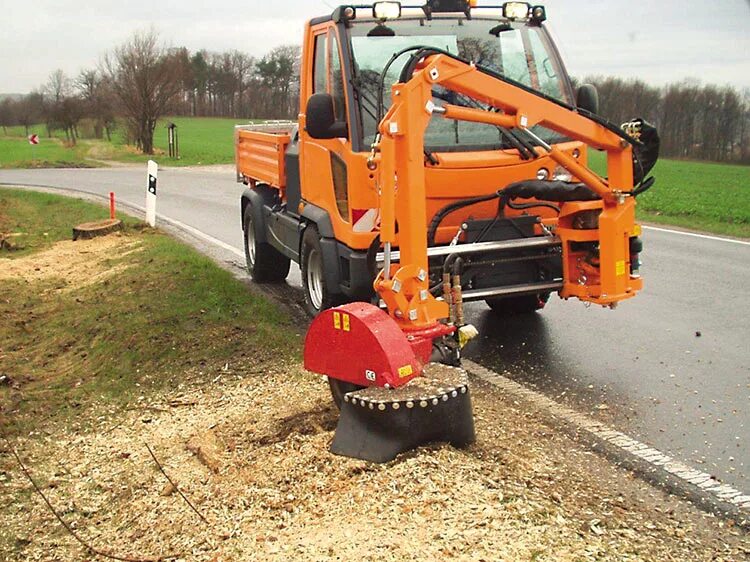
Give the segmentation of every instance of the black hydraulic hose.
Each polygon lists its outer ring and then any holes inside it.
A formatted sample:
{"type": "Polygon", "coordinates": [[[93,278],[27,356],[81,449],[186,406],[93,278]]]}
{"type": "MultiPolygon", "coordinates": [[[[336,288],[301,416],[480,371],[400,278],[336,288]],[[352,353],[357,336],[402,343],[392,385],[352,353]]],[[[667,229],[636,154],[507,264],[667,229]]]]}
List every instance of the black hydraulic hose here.
{"type": "Polygon", "coordinates": [[[378,88],[377,121],[377,125],[379,125],[384,115],[384,105],[383,101],[385,86],[385,81],[388,71],[393,63],[405,53],[416,50],[424,50],[430,48],[424,45],[415,45],[401,50],[393,54],[384,67],[379,78],[378,88]]]}
{"type": "Polygon", "coordinates": [[[510,201],[509,199],[506,203],[509,208],[516,210],[523,210],[538,207],[543,207],[548,208],[554,210],[558,215],[561,210],[558,206],[551,203],[544,202],[530,203],[523,203],[517,204],[510,201]]]}
{"type": "Polygon", "coordinates": [[[438,227],[444,218],[449,214],[464,207],[483,202],[492,200],[500,197],[500,191],[491,194],[460,200],[446,206],[438,211],[434,216],[428,227],[427,238],[429,247],[435,244],[435,235],[438,227]]]}
{"type": "MultiPolygon", "coordinates": [[[[524,143],[524,140],[516,136],[513,131],[501,126],[497,125],[497,129],[501,132],[513,147],[517,149],[522,159],[527,160],[536,158],[538,156],[531,145],[524,143]]],[[[461,97],[469,107],[486,110],[475,100],[463,94],[459,94],[461,97]]]]}
{"type": "Polygon", "coordinates": [[[533,158],[537,158],[539,156],[535,149],[535,146],[529,138],[525,135],[521,134],[521,131],[514,130],[510,130],[509,133],[521,144],[529,151],[533,158]]]}
{"type": "Polygon", "coordinates": [[[637,188],[632,191],[632,197],[636,197],[644,193],[654,185],[655,179],[653,176],[651,176],[641,182],[637,188]]]}
{"type": "MultiPolygon", "coordinates": [[[[499,80],[523,90],[531,94],[551,102],[564,108],[577,113],[599,124],[634,146],[640,146],[642,143],[629,135],[617,125],[598,115],[587,110],[573,106],[536,90],[522,83],[507,77],[488,67],[474,63],[475,68],[481,72],[499,80]]],[[[414,53],[403,68],[400,81],[405,82],[410,79],[419,61],[424,57],[436,54],[441,54],[467,64],[472,64],[470,61],[447,51],[433,47],[422,47],[422,49],[414,53]]]]}

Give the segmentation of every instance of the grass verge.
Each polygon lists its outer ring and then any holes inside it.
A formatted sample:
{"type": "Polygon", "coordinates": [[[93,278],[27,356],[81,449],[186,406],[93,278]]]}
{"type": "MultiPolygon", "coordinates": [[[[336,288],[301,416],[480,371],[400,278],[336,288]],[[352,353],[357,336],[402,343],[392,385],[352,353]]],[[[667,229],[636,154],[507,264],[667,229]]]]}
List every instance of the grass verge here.
{"type": "Polygon", "coordinates": [[[295,330],[284,312],[264,299],[251,294],[244,285],[199,253],[132,219],[125,219],[124,233],[87,241],[67,242],[73,224],[104,215],[104,209],[89,203],[46,194],[0,189],[0,232],[23,230],[22,251],[0,253],[0,368],[3,383],[0,387],[0,429],[6,434],[31,431],[45,424],[75,420],[93,404],[111,409],[124,406],[146,389],[179,384],[189,377],[215,376],[225,364],[243,360],[260,363],[295,356],[300,345],[295,330]]]}

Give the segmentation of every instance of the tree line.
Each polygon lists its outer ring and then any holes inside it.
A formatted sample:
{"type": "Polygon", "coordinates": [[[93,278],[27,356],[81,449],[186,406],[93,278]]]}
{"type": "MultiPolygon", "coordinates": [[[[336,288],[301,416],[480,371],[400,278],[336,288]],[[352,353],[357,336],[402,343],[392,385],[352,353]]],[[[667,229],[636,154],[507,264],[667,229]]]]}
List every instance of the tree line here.
{"type": "Polygon", "coordinates": [[[583,81],[596,85],[599,95],[601,115],[618,124],[639,116],[656,126],[661,139],[660,154],[667,157],[725,162],[750,163],[750,88],[740,91],[731,87],[706,84],[690,79],[660,87],[652,87],[638,79],[624,80],[619,78],[595,76],[583,81]]]}
{"type": "Polygon", "coordinates": [[[153,150],[153,135],[158,119],[166,115],[187,116],[233,117],[239,120],[292,118],[298,112],[300,47],[288,45],[276,47],[258,59],[236,50],[218,53],[204,50],[192,52],[185,48],[168,48],[160,44],[156,32],[136,33],[128,42],[105,55],[97,67],[81,71],[77,77],[69,77],[61,70],[54,71],[45,83],[30,94],[17,98],[7,97],[0,101],[0,126],[5,134],[10,126],[24,126],[27,136],[32,125],[44,123],[49,137],[56,131],[63,131],[70,145],[83,135],[110,140],[116,121],[123,126],[127,141],[149,155],[153,150]],[[89,130],[81,131],[83,121],[89,130]]]}
{"type": "MultiPolygon", "coordinates": [[[[43,122],[49,135],[61,130],[72,145],[81,135],[81,122],[86,122],[85,136],[110,139],[116,122],[122,125],[127,141],[146,153],[153,152],[153,133],[158,119],[166,115],[189,116],[232,117],[239,120],[295,118],[298,109],[300,48],[290,45],[276,47],[260,58],[235,50],[225,52],[191,51],[186,48],[168,48],[161,44],[154,31],[136,34],[128,41],[104,56],[100,64],[72,78],[57,69],[40,88],[21,98],[6,98],[0,102],[0,126],[6,134],[8,126],[28,127],[43,122]]],[[[600,114],[618,124],[638,115],[657,126],[661,139],[661,155],[669,157],[750,163],[750,88],[741,92],[728,86],[705,85],[691,79],[657,88],[638,80],[594,76],[583,81],[595,84],[599,92],[600,114]]]]}

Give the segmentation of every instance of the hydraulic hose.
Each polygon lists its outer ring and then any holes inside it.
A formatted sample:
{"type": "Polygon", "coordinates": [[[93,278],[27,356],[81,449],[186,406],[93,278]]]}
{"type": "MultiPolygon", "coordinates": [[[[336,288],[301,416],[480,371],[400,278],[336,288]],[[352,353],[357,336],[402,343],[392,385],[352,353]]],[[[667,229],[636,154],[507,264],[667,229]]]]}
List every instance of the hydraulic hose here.
{"type": "Polygon", "coordinates": [[[444,218],[449,214],[459,209],[475,204],[496,199],[500,197],[500,191],[487,195],[461,200],[448,205],[437,212],[434,216],[428,227],[427,237],[428,241],[428,246],[434,245],[436,232],[438,227],[444,218]]]}

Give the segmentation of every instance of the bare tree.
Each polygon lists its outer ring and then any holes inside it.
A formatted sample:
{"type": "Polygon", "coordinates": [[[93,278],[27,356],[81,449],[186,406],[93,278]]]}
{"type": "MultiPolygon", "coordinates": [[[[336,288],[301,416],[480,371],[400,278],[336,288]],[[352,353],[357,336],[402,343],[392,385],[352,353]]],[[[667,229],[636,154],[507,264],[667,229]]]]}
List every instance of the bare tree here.
{"type": "Polygon", "coordinates": [[[31,92],[15,104],[16,122],[25,128],[25,134],[29,136],[29,127],[35,123],[41,116],[41,110],[43,103],[43,95],[38,92],[31,92]]]}
{"type": "Polygon", "coordinates": [[[182,85],[180,66],[174,60],[168,49],[159,44],[158,37],[154,31],[135,33],[131,39],[104,58],[103,71],[108,78],[125,120],[130,136],[144,153],[153,155],[153,138],[158,119],[164,115],[173,99],[180,92],[182,85]]]}
{"type": "Polygon", "coordinates": [[[111,133],[115,123],[115,119],[111,89],[99,71],[95,69],[81,71],[75,83],[82,99],[86,115],[94,120],[94,136],[99,139],[103,138],[103,133],[106,133],[107,140],[111,142],[111,133]]]}
{"type": "Polygon", "coordinates": [[[4,98],[0,103],[0,125],[3,129],[3,134],[7,136],[7,127],[14,125],[15,115],[15,103],[9,98],[4,98]]]}

